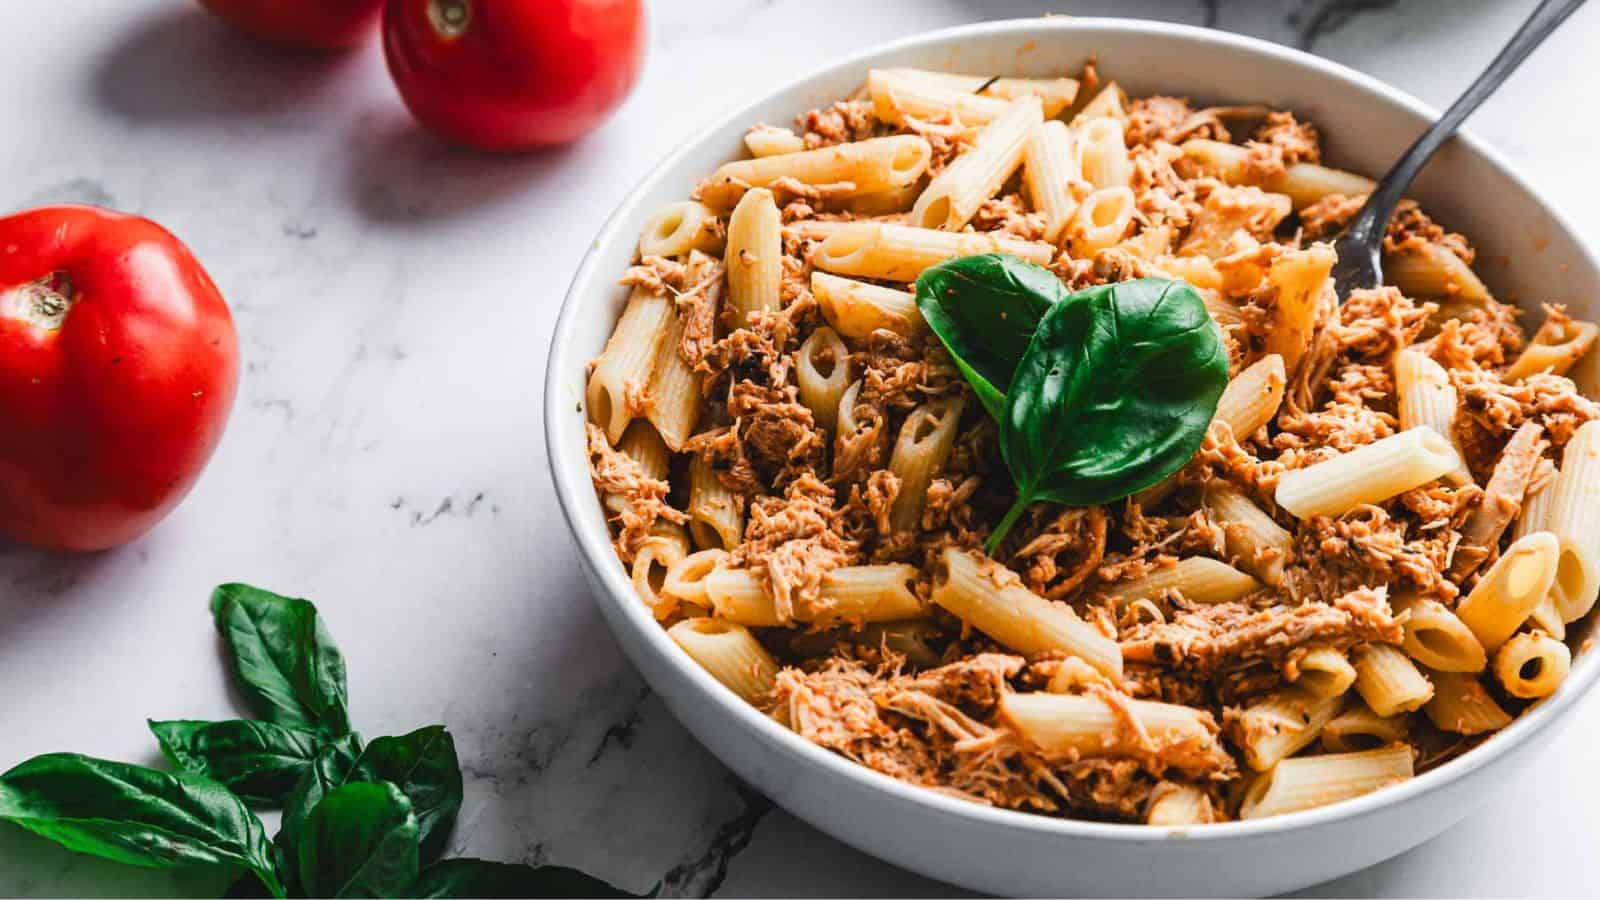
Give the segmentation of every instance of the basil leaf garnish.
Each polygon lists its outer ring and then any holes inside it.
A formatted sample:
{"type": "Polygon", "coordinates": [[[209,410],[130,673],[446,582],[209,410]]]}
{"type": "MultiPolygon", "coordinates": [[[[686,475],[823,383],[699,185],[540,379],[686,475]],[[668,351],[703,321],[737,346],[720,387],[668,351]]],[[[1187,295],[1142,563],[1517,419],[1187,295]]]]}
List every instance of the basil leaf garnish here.
{"type": "MultiPolygon", "coordinates": [[[[345,783],[354,768],[363,748],[360,737],[352,732],[329,741],[322,748],[285,799],[279,832],[272,840],[281,862],[293,863],[304,826],[312,811],[324,796],[345,783]]],[[[294,865],[287,865],[288,870],[294,871],[294,865]]]]}
{"type": "Polygon", "coordinates": [[[1018,499],[988,540],[991,553],[1028,504],[1042,499],[1077,506],[1105,504],[1150,486],[1181,468],[1199,448],[1228,380],[1228,357],[1222,336],[1195,289],[1177,280],[1149,278],[1091,288],[1052,306],[1040,322],[1013,375],[1000,425],[1000,449],[1017,485],[1018,499]]]}
{"type": "Polygon", "coordinates": [[[399,788],[386,782],[345,784],[324,796],[307,819],[298,848],[299,878],[307,894],[314,897],[404,897],[419,875],[418,824],[409,802],[399,788]]]}
{"type": "Polygon", "coordinates": [[[924,271],[916,283],[916,301],[925,321],[939,338],[987,411],[998,421],[1003,413],[1005,397],[1017,364],[1025,352],[1039,322],[1052,305],[1068,298],[1068,292],[1059,279],[1046,269],[1005,254],[984,254],[947,260],[924,271]]]}
{"type": "Polygon", "coordinates": [[[576,869],[559,866],[532,866],[494,862],[471,858],[454,858],[440,861],[427,868],[409,892],[410,896],[420,898],[560,898],[568,897],[633,898],[641,896],[626,892],[576,869]]]}
{"type": "Polygon", "coordinates": [[[443,725],[422,728],[402,736],[376,738],[363,751],[355,743],[335,742],[319,754],[286,803],[279,844],[292,845],[306,816],[328,792],[351,782],[392,782],[407,795],[417,820],[423,860],[432,860],[442,854],[462,804],[463,785],[453,739],[443,725]]]}
{"type": "Polygon", "coordinates": [[[210,778],[224,785],[247,803],[258,806],[277,806],[309,767],[319,750],[319,736],[313,732],[267,722],[240,720],[210,722],[188,720],[152,721],[148,725],[159,741],[165,756],[180,770],[210,778]]]}
{"type": "Polygon", "coordinates": [[[229,648],[236,684],[259,716],[277,724],[335,735],[349,732],[345,662],[310,601],[285,597],[243,584],[225,584],[213,593],[211,607],[215,621],[229,648]]]}
{"type": "Polygon", "coordinates": [[[443,726],[435,724],[398,737],[381,737],[372,741],[360,758],[357,768],[367,779],[393,782],[404,792],[412,804],[418,821],[423,860],[432,860],[442,854],[463,802],[463,784],[453,738],[443,726]]]}
{"type": "Polygon", "coordinates": [[[253,872],[276,898],[286,895],[274,873],[269,846],[259,820],[222,785],[203,777],[182,773],[176,774],[74,754],[58,753],[35,757],[0,775],[0,817],[73,850],[127,864],[156,868],[211,864],[241,866],[253,872]]]}

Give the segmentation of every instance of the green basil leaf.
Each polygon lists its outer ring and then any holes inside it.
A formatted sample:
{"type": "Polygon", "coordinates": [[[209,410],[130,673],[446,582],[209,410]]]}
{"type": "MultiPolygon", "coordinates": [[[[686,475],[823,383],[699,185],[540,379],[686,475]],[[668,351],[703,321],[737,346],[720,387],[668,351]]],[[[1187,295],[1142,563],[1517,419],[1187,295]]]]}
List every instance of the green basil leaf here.
{"type": "Polygon", "coordinates": [[[9,821],[73,850],[131,865],[160,868],[194,865],[237,865],[253,871],[274,897],[284,897],[284,889],[274,874],[269,847],[260,821],[227,789],[210,779],[184,773],[166,773],[143,767],[72,754],[49,754],[32,758],[0,776],[0,820],[9,821]]]}
{"type": "Polygon", "coordinates": [[[611,898],[634,898],[642,896],[626,892],[579,870],[560,866],[532,866],[502,863],[470,858],[444,859],[427,868],[408,894],[417,898],[546,898],[582,897],[611,898]]]}
{"type": "Polygon", "coordinates": [[[298,849],[299,879],[309,897],[388,897],[405,896],[419,876],[418,825],[409,802],[399,788],[386,782],[345,784],[325,795],[308,817],[298,849]]]}
{"type": "Polygon", "coordinates": [[[387,781],[397,785],[409,798],[418,822],[423,860],[433,860],[443,853],[463,800],[463,785],[453,738],[443,726],[434,725],[401,736],[376,738],[362,751],[357,744],[335,742],[320,754],[287,800],[279,844],[292,848],[305,817],[327,792],[347,783],[387,781]]]}
{"type": "Polygon", "coordinates": [[[1221,333],[1195,290],[1181,281],[1149,278],[1092,288],[1053,306],[1043,317],[1013,377],[1001,423],[999,446],[1018,487],[1018,501],[990,537],[991,552],[1028,503],[1042,499],[1077,506],[1104,504],[1142,490],[1180,469],[1199,448],[1228,380],[1228,357],[1221,333]]]}
{"type": "Polygon", "coordinates": [[[315,606],[306,600],[285,597],[243,584],[224,584],[213,593],[211,607],[218,628],[229,646],[235,681],[259,717],[286,726],[339,735],[349,731],[345,662],[319,617],[315,606]]]}
{"type": "Polygon", "coordinates": [[[345,783],[354,768],[363,748],[359,735],[352,733],[327,741],[285,799],[280,829],[273,841],[280,871],[291,872],[289,881],[298,880],[294,873],[300,836],[313,809],[329,793],[345,783]]]}
{"type": "Polygon", "coordinates": [[[308,768],[320,749],[317,733],[267,722],[240,720],[208,722],[187,720],[153,721],[147,723],[158,740],[166,757],[180,770],[208,777],[224,785],[247,803],[260,806],[278,806],[308,768]]]}
{"type": "Polygon", "coordinates": [[[412,804],[419,826],[422,856],[425,861],[435,859],[443,853],[463,801],[463,783],[453,738],[443,726],[427,726],[400,737],[381,737],[372,741],[361,755],[356,768],[364,780],[392,782],[404,792],[412,804]]]}
{"type": "Polygon", "coordinates": [[[1005,254],[984,254],[947,260],[924,271],[916,283],[916,301],[925,320],[944,345],[986,409],[999,421],[1002,414],[1005,392],[1039,322],[1052,305],[1069,297],[1059,278],[1043,268],[1005,254]]]}

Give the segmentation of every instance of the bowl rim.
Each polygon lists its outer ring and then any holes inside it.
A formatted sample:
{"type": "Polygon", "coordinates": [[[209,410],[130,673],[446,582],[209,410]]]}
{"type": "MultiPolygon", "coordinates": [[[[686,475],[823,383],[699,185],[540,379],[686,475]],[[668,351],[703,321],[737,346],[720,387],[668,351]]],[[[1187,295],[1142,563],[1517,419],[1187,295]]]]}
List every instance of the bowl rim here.
{"type": "MultiPolygon", "coordinates": [[[[868,67],[875,58],[911,48],[946,45],[980,36],[1055,32],[1145,34],[1183,39],[1199,49],[1218,46],[1310,70],[1339,84],[1341,89],[1368,92],[1428,122],[1437,118],[1437,111],[1404,91],[1337,62],[1261,39],[1198,26],[1132,18],[1050,16],[981,22],[928,31],[869,46],[810,69],[780,85],[749,94],[729,112],[696,129],[646,173],[607,219],[585,254],[566,293],[553,332],[545,373],[544,405],[546,456],[563,514],[582,554],[582,560],[609,595],[595,600],[616,605],[649,647],[696,684],[702,698],[789,758],[893,796],[928,813],[1006,829],[1023,829],[1051,836],[1151,843],[1232,841],[1298,831],[1364,815],[1432,793],[1487,766],[1553,724],[1590,691],[1600,674],[1600,660],[1576,661],[1571,674],[1555,695],[1529,708],[1512,723],[1467,752],[1405,782],[1330,805],[1272,817],[1195,826],[1157,826],[1072,819],[986,806],[906,783],[820,747],[768,718],[727,690],[678,648],[634,596],[632,587],[617,561],[609,539],[587,532],[577,517],[575,504],[597,502],[588,478],[576,483],[565,475],[557,457],[578,452],[583,442],[567,438],[563,375],[573,363],[571,334],[593,288],[603,249],[611,245],[647,187],[704,144],[707,136],[748,118],[759,104],[841,69],[868,67]]],[[[1582,261],[1599,273],[1600,262],[1568,218],[1491,146],[1464,129],[1456,139],[1526,193],[1576,245],[1582,261]]]]}

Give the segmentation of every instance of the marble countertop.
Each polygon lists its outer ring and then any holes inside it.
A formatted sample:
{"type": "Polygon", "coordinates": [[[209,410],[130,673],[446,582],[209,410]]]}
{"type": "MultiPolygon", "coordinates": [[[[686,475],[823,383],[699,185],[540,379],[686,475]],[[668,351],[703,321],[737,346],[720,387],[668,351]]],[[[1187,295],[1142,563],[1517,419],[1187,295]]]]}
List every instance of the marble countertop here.
{"type": "MultiPolygon", "coordinates": [[[[188,501],[155,533],[114,553],[65,558],[0,544],[0,768],[53,749],[147,762],[156,757],[143,719],[235,715],[204,603],[213,585],[237,579],[316,600],[348,657],[354,722],[373,736],[442,721],[454,730],[466,773],[466,802],[452,849],[475,856],[581,866],[635,891],[661,880],[668,895],[946,895],[953,889],[879,862],[815,832],[739,784],[669,716],[618,650],[587,594],[547,475],[540,394],[546,348],[564,286],[604,217],[658,156],[730,104],[848,51],[927,29],[983,19],[1060,12],[1158,17],[1246,32],[1325,54],[1443,106],[1470,80],[1533,6],[1533,0],[1194,0],[1001,0],[682,0],[655,2],[651,62],[636,93],[605,128],[567,149],[516,158],[486,158],[448,149],[413,128],[387,79],[377,46],[333,58],[283,57],[237,38],[182,0],[0,4],[8,52],[0,98],[9,122],[0,141],[0,209],[82,200],[153,216],[189,242],[233,304],[246,367],[231,426],[210,469],[188,501]]],[[[1600,772],[1593,764],[1600,703],[1588,702],[1545,756],[1471,820],[1402,858],[1310,891],[1306,895],[1555,896],[1590,892],[1582,865],[1600,844],[1600,772]]],[[[1600,93],[1600,69],[1584,56],[1600,38],[1600,9],[1581,12],[1471,122],[1593,237],[1600,237],[1600,188],[1590,175],[1600,122],[1572,105],[1600,93]]],[[[193,876],[125,869],[75,857],[9,826],[0,826],[0,895],[135,895],[211,889],[193,876]]]]}

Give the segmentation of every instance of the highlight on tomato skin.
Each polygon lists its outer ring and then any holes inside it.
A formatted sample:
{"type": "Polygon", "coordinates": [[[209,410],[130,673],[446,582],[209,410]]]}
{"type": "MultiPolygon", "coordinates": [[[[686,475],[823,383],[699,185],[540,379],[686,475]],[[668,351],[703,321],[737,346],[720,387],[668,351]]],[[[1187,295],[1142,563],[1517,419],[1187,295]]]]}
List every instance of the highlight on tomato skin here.
{"type": "Polygon", "coordinates": [[[384,0],[197,0],[202,6],[237,29],[265,42],[287,49],[322,51],[342,50],[359,44],[376,32],[384,0]]]}
{"type": "Polygon", "coordinates": [[[0,424],[0,536],[52,550],[101,550],[127,543],[151,530],[182,501],[203,471],[223,433],[236,393],[239,373],[238,342],[230,310],[206,271],[180,239],[148,219],[88,206],[61,205],[33,209],[0,218],[0,424]]]}
{"type": "Polygon", "coordinates": [[[647,32],[642,0],[387,0],[383,15],[383,45],[389,70],[406,106],[421,125],[451,143],[486,151],[513,152],[570,142],[593,130],[623,102],[637,81],[643,64],[647,32]]]}

